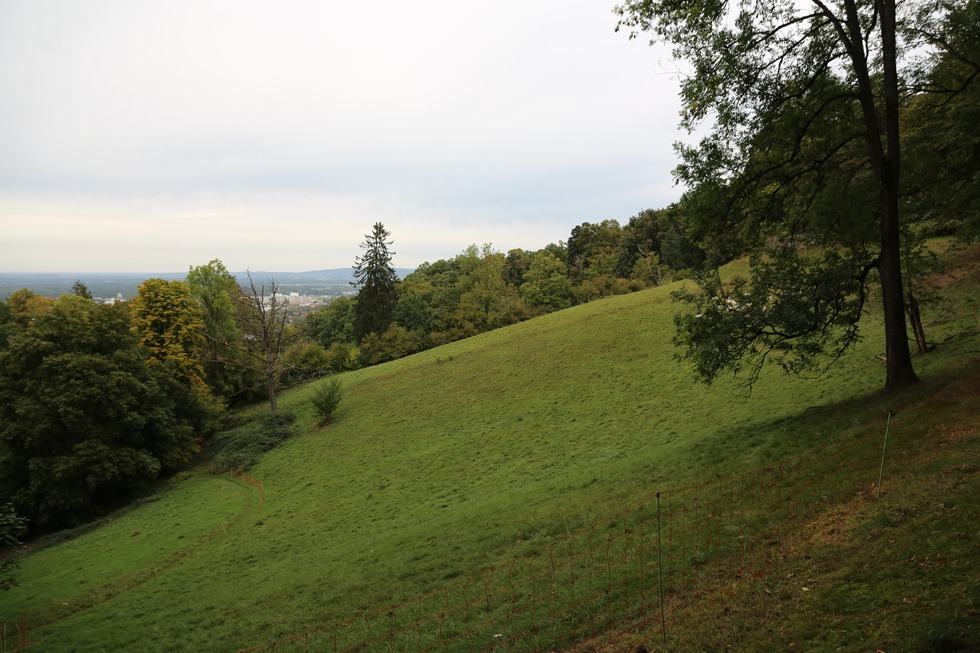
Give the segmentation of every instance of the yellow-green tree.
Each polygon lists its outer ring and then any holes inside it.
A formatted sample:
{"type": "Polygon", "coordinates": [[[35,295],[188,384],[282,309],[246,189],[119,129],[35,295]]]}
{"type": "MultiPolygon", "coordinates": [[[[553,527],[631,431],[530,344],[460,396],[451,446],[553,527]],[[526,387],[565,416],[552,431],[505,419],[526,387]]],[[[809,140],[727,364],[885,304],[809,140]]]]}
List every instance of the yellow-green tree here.
{"type": "Polygon", "coordinates": [[[147,280],[139,286],[137,295],[131,302],[133,328],[138,335],[139,343],[147,349],[153,359],[172,362],[190,384],[201,389],[207,388],[201,363],[201,357],[205,343],[203,332],[204,320],[199,306],[192,296],[189,286],[181,281],[171,281],[155,278],[147,280]]]}
{"type": "Polygon", "coordinates": [[[16,291],[10,294],[6,302],[15,326],[26,329],[35,319],[48,311],[55,303],[55,299],[39,295],[35,292],[25,288],[16,291]]]}

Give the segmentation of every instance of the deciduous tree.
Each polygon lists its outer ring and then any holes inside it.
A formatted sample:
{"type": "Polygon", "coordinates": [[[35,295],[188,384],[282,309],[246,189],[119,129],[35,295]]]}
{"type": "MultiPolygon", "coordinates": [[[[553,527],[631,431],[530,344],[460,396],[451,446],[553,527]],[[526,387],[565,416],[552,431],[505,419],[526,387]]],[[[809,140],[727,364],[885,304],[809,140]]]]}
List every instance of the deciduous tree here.
{"type": "Polygon", "coordinates": [[[271,411],[277,411],[277,387],[284,364],[282,356],[289,343],[297,337],[298,332],[288,330],[288,298],[280,292],[279,286],[274,279],[270,279],[268,289],[265,283],[256,284],[249,272],[248,276],[249,286],[241,288],[237,313],[238,327],[243,335],[240,352],[251,362],[252,368],[261,375],[266,389],[271,411]]]}
{"type": "Polygon", "coordinates": [[[202,315],[204,343],[202,353],[202,365],[208,386],[217,394],[229,400],[238,400],[250,398],[250,390],[256,382],[248,360],[243,357],[243,338],[236,321],[235,301],[240,291],[237,280],[218,259],[214,259],[206,265],[190,268],[186,280],[192,296],[199,306],[202,315]]]}
{"type": "Polygon", "coordinates": [[[35,292],[26,288],[15,291],[9,295],[6,302],[12,316],[14,326],[22,329],[27,327],[37,318],[49,310],[55,303],[55,299],[39,295],[35,292]]]}
{"type": "MultiPolygon", "coordinates": [[[[840,285],[831,307],[848,300],[849,307],[835,314],[858,319],[863,293],[854,293],[853,282],[870,280],[867,270],[876,269],[880,285],[886,341],[886,389],[896,389],[916,381],[907,338],[901,259],[899,204],[901,159],[899,54],[903,46],[915,45],[935,11],[913,16],[911,3],[899,6],[895,0],[765,0],[717,1],[631,0],[617,8],[621,25],[636,33],[644,30],[671,44],[677,57],[690,62],[691,74],[682,80],[683,125],[692,129],[711,117],[707,135],[695,146],[678,146],[683,161],[675,173],[688,187],[712,187],[719,210],[715,230],[740,232],[746,244],[796,248],[800,234],[815,238],[828,258],[810,255],[795,265],[801,288],[826,288],[842,274],[851,282],[840,285]],[[851,211],[839,194],[845,190],[864,197],[870,189],[875,199],[873,212],[851,211]]],[[[724,368],[740,370],[744,352],[767,351],[773,343],[761,327],[752,347],[736,347],[698,329],[682,334],[694,358],[713,351],[724,368]]],[[[841,333],[819,308],[806,312],[812,319],[795,323],[807,351],[827,349],[832,357],[839,342],[851,342],[849,326],[841,333]]],[[[771,294],[755,288],[772,274],[762,273],[752,279],[752,296],[767,297],[771,294]]],[[[768,303],[769,312],[781,312],[779,295],[768,303]]],[[[797,297],[791,292],[786,298],[795,305],[797,297]]],[[[763,265],[771,256],[754,259],[763,265]]]]}
{"type": "Polygon", "coordinates": [[[201,390],[207,389],[201,362],[201,355],[205,344],[203,315],[199,306],[192,297],[189,286],[181,281],[169,281],[152,277],[140,284],[136,297],[131,301],[132,321],[140,343],[149,351],[152,358],[163,361],[168,360],[173,362],[190,384],[201,390]]]}
{"type": "Polygon", "coordinates": [[[527,304],[548,311],[556,311],[571,306],[572,301],[572,285],[567,275],[567,269],[564,263],[549,252],[536,254],[528,271],[524,278],[524,283],[520,289],[521,296],[527,304]]]}
{"type": "Polygon", "coordinates": [[[151,484],[162,474],[177,469],[199,451],[199,443],[213,419],[213,406],[191,387],[173,362],[156,360],[139,344],[126,305],[101,306],[77,296],[65,295],[27,328],[11,338],[8,348],[0,353],[0,496],[10,497],[18,513],[29,518],[33,528],[50,529],[80,523],[126,501],[151,484]]]}

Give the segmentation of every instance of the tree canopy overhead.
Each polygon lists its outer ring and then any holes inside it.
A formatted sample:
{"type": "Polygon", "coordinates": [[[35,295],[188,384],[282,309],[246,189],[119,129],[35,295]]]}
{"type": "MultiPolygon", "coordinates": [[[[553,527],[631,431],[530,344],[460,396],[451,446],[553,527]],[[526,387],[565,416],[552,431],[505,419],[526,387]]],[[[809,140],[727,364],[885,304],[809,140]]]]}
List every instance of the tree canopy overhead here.
{"type": "Polygon", "coordinates": [[[901,257],[902,223],[899,218],[901,158],[900,112],[914,61],[904,55],[920,44],[939,44],[940,19],[951,5],[922,2],[897,4],[896,0],[740,0],[631,0],[616,8],[620,22],[634,36],[643,31],[673,46],[675,56],[688,62],[692,72],[681,81],[682,126],[708,128],[698,145],[678,145],[682,161],[674,174],[691,189],[687,206],[702,208],[697,219],[706,236],[736,232],[745,246],[769,253],[754,260],[762,273],[734,293],[715,286],[717,294],[698,301],[700,315],[717,303],[716,318],[735,314],[722,308],[727,304],[745,305],[749,294],[770,304],[753,312],[765,318],[764,328],[727,330],[741,335],[740,346],[682,322],[682,339],[695,359],[712,353],[716,368],[738,371],[747,360],[753,370],[775,347],[791,350],[786,334],[802,337],[802,357],[787,353],[790,368],[813,365],[819,353],[837,354],[836,345],[853,341],[841,319],[859,316],[870,271],[878,272],[886,337],[886,390],[916,381],[907,338],[901,257]],[[773,267],[785,248],[797,248],[803,242],[819,246],[792,267],[795,283],[773,267]],[[810,301],[816,288],[825,301],[810,301]],[[834,277],[850,282],[833,285],[834,277]],[[836,298],[825,296],[836,287],[836,298]]]}

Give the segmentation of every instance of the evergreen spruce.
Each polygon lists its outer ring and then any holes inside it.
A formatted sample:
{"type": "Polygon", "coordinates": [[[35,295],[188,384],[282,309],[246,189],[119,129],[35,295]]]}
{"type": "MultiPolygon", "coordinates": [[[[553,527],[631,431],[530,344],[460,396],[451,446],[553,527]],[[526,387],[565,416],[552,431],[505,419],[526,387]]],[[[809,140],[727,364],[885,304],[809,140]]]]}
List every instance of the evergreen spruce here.
{"type": "Polygon", "coordinates": [[[370,333],[383,334],[390,325],[397,298],[396,289],[397,277],[391,262],[394,252],[389,252],[388,247],[392,244],[389,233],[379,221],[374,226],[371,234],[365,236],[366,240],[361,245],[364,255],[356,258],[354,267],[355,285],[359,290],[356,301],[354,315],[354,329],[357,343],[370,333]]]}

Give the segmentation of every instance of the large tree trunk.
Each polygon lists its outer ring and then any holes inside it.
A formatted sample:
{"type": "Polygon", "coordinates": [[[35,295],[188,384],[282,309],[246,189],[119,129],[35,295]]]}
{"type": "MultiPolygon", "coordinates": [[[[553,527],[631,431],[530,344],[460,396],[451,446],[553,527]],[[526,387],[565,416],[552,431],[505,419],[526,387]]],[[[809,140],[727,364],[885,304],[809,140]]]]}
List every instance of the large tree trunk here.
{"type": "Polygon", "coordinates": [[[884,313],[886,350],[886,375],[885,390],[890,391],[906,386],[917,381],[911,359],[906,330],[904,296],[901,271],[899,213],[900,144],[896,33],[896,13],[895,0],[877,0],[880,18],[884,91],[884,114],[879,118],[859,17],[855,0],[845,0],[848,52],[854,68],[865,127],[865,136],[872,166],[878,185],[880,240],[879,269],[884,313]]]}
{"type": "Polygon", "coordinates": [[[884,94],[884,117],[886,140],[882,169],[879,177],[880,193],[881,250],[879,267],[883,298],[886,344],[886,392],[912,384],[918,380],[913,368],[906,328],[904,297],[901,269],[901,252],[899,220],[900,139],[896,33],[896,0],[879,0],[882,42],[882,61],[885,85],[884,94]]]}
{"type": "Polygon", "coordinates": [[[886,365],[886,376],[885,391],[891,391],[912,384],[918,380],[913,367],[907,335],[903,289],[900,262],[900,242],[898,230],[897,199],[897,188],[883,188],[881,192],[883,205],[887,202],[889,206],[882,206],[881,227],[882,240],[879,264],[885,327],[886,365]]]}

